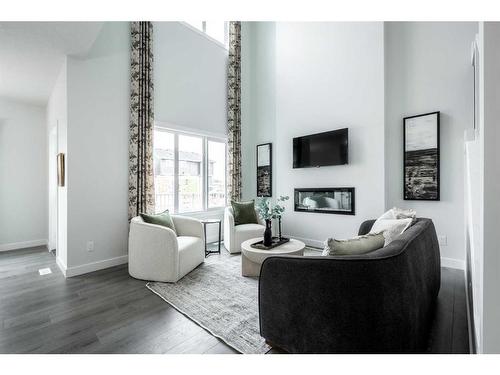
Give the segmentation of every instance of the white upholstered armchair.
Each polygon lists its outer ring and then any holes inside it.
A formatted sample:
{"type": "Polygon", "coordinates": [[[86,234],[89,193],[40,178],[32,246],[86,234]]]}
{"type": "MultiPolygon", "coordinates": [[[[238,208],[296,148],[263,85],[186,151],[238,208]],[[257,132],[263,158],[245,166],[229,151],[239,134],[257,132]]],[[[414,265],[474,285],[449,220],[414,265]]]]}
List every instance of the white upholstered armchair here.
{"type": "Polygon", "coordinates": [[[224,214],[224,247],[231,253],[241,253],[241,243],[249,239],[263,236],[265,229],[265,223],[259,216],[257,212],[256,212],[258,224],[247,224],[235,225],[234,216],[232,207],[226,207],[224,214]]]}
{"type": "Polygon", "coordinates": [[[200,221],[192,218],[171,215],[175,226],[176,232],[169,228],[163,226],[147,223],[139,216],[132,219],[130,224],[129,241],[129,273],[132,277],[145,280],[167,282],[176,282],[204,261],[204,239],[203,227],[200,221]]]}

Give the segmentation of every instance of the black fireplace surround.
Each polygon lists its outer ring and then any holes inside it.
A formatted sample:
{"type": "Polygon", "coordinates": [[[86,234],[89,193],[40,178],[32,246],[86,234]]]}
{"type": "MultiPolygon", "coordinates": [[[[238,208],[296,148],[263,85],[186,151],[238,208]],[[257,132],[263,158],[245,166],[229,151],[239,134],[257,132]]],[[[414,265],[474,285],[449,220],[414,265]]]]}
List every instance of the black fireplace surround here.
{"type": "Polygon", "coordinates": [[[322,213],[350,215],[355,215],[355,191],[354,187],[335,187],[333,188],[296,188],[294,191],[294,205],[295,211],[322,213]]]}

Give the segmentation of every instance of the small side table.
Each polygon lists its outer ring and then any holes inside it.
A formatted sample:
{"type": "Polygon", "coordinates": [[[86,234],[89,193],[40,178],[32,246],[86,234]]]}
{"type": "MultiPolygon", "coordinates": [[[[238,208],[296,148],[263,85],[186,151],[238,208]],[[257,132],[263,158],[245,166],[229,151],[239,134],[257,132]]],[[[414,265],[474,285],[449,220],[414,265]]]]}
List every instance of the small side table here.
{"type": "Polygon", "coordinates": [[[201,221],[204,226],[204,230],[205,250],[205,257],[206,257],[211,254],[220,254],[221,252],[220,248],[221,244],[221,220],[219,219],[208,219],[206,220],[201,220],[201,221]],[[207,224],[218,224],[218,251],[208,251],[207,248],[207,239],[206,230],[207,224]]]}

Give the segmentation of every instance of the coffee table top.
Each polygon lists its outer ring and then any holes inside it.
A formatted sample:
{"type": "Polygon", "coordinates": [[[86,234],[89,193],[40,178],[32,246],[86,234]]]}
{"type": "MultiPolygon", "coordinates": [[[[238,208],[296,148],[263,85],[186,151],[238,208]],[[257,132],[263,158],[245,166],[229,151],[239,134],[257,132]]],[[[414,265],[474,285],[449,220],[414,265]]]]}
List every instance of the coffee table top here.
{"type": "Polygon", "coordinates": [[[305,248],[305,244],[301,241],[293,239],[286,243],[269,250],[259,249],[251,247],[251,245],[262,240],[260,236],[259,238],[253,238],[243,242],[241,246],[242,251],[249,253],[255,253],[263,255],[265,254],[268,255],[291,254],[301,251],[305,248]]]}

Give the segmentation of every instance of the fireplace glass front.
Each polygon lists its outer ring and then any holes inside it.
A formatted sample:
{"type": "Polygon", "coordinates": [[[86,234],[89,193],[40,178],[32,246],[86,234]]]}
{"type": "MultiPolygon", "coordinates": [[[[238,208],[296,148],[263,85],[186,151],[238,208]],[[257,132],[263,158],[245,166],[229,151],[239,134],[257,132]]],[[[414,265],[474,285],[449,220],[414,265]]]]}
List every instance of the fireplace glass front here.
{"type": "Polygon", "coordinates": [[[355,211],[354,188],[301,188],[299,189],[295,189],[294,200],[295,211],[326,213],[337,214],[354,215],[355,211]]]}

